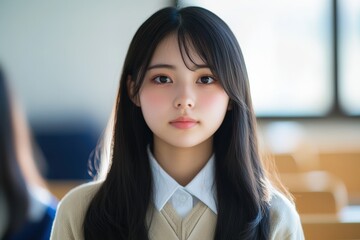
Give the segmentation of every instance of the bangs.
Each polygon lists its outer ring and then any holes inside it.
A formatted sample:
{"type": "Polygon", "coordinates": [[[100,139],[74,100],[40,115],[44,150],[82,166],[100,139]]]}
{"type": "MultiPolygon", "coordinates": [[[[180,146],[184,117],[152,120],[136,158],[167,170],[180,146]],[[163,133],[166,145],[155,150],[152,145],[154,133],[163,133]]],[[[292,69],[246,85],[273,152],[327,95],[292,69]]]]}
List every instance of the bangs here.
{"type": "Polygon", "coordinates": [[[214,44],[209,41],[205,40],[210,38],[208,38],[209,33],[205,32],[206,31],[200,32],[196,31],[196,25],[194,29],[189,29],[179,28],[177,33],[180,52],[184,63],[186,67],[190,70],[194,71],[198,67],[203,67],[204,65],[209,68],[216,78],[220,78],[214,60],[216,58],[211,47],[214,44]],[[191,60],[186,62],[186,59],[191,60]],[[201,60],[200,64],[198,59],[201,60]]]}
{"type": "Polygon", "coordinates": [[[245,98],[248,87],[246,69],[240,47],[236,38],[226,23],[216,15],[206,10],[193,7],[178,9],[171,8],[160,11],[159,15],[153,16],[150,20],[142,25],[139,32],[135,35],[135,40],[130,48],[129,52],[135,52],[138,54],[132,54],[129,63],[125,69],[126,74],[123,79],[130,75],[135,83],[133,95],[137,95],[140,89],[152,56],[160,42],[171,34],[176,34],[182,58],[184,63],[189,70],[194,70],[199,67],[208,67],[214,76],[219,82],[230,98],[239,103],[245,98]]]}
{"type": "MultiPolygon", "coordinates": [[[[195,67],[199,67],[199,63],[194,60],[200,58],[202,61],[201,65],[206,64],[210,69],[212,73],[222,86],[231,99],[237,102],[241,102],[245,95],[248,88],[246,69],[240,47],[235,36],[230,29],[227,24],[216,15],[210,12],[204,10],[198,11],[192,11],[192,9],[181,9],[179,12],[181,17],[179,26],[177,30],[179,47],[182,55],[183,60],[188,59],[195,67]]],[[[184,64],[191,70],[190,64],[184,64]]]]}

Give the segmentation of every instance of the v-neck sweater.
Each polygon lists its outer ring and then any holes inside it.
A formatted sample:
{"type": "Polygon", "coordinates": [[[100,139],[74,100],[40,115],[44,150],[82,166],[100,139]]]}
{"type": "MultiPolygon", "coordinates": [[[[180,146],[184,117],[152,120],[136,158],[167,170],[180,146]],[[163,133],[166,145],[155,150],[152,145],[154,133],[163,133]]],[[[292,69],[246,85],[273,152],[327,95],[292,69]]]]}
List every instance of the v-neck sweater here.
{"type": "MultiPolygon", "coordinates": [[[[170,204],[166,204],[160,212],[152,205],[148,211],[152,214],[148,214],[147,221],[149,228],[149,240],[178,240],[213,239],[217,219],[217,215],[201,202],[199,202],[184,219],[176,215],[175,211],[170,204]]],[[[58,206],[57,214],[54,223],[50,240],[83,240],[83,222],[90,202],[102,183],[98,182],[85,184],[70,191],[62,200],[58,206]]],[[[304,239],[303,232],[299,216],[296,211],[294,205],[279,192],[274,189],[270,205],[270,240],[300,240],[304,239]]]]}
{"type": "Polygon", "coordinates": [[[196,205],[185,218],[181,218],[169,202],[164,207],[160,212],[156,210],[154,211],[150,222],[148,219],[149,231],[149,239],[161,239],[174,240],[172,239],[185,240],[212,239],[214,235],[214,233],[216,222],[216,216],[203,202],[198,202],[196,205]]]}

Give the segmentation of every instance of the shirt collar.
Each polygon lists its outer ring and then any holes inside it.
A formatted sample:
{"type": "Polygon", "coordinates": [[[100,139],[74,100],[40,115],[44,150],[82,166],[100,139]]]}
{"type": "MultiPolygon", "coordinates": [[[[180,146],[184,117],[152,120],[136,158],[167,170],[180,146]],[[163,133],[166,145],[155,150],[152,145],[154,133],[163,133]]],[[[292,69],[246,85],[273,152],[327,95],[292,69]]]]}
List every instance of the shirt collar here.
{"type": "Polygon", "coordinates": [[[161,211],[162,209],[176,191],[176,190],[180,188],[188,192],[201,201],[206,205],[217,215],[216,198],[216,191],[214,181],[214,164],[215,158],[213,154],[207,163],[203,168],[194,178],[189,184],[184,187],[177,183],[158,163],[151,152],[149,147],[147,149],[151,167],[153,178],[153,182],[154,194],[153,198],[155,206],[158,211],[161,211]]]}

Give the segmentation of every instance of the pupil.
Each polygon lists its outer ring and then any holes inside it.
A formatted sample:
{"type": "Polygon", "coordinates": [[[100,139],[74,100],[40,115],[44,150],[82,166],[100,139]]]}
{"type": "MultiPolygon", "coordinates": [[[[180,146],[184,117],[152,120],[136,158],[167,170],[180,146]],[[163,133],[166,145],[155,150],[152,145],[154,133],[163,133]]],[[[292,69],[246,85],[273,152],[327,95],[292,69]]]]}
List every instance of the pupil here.
{"type": "Polygon", "coordinates": [[[209,78],[207,77],[202,77],[201,81],[204,83],[208,83],[209,82],[209,78]]]}
{"type": "Polygon", "coordinates": [[[167,81],[167,77],[163,76],[161,76],[159,80],[160,80],[161,83],[166,83],[167,81]]]}

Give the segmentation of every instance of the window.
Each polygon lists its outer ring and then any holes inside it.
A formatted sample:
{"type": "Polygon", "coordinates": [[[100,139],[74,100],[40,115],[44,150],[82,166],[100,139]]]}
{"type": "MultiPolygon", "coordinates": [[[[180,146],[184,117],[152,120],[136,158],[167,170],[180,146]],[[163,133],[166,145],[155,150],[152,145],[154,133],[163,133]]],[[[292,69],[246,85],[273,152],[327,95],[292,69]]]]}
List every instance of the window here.
{"type": "Polygon", "coordinates": [[[340,32],[339,61],[339,91],[336,87],[336,61],[334,52],[336,40],[334,36],[334,0],[321,0],[285,1],[275,0],[269,1],[251,0],[224,0],[220,2],[215,0],[183,0],[178,2],[183,6],[195,5],[204,7],[214,12],[226,21],[237,37],[243,52],[248,71],[255,111],[258,117],[320,117],[328,115],[337,103],[337,90],[340,101],[340,106],[344,108],[348,114],[360,114],[360,96],[355,89],[360,89],[360,67],[356,67],[360,61],[360,2],[356,0],[346,0],[340,1],[340,22],[339,27],[343,28],[340,32]]]}
{"type": "Polygon", "coordinates": [[[339,96],[340,104],[345,113],[351,115],[360,115],[360,37],[360,1],[356,0],[340,0],[338,3],[338,57],[338,66],[339,71],[338,75],[339,87],[339,96]]]}

